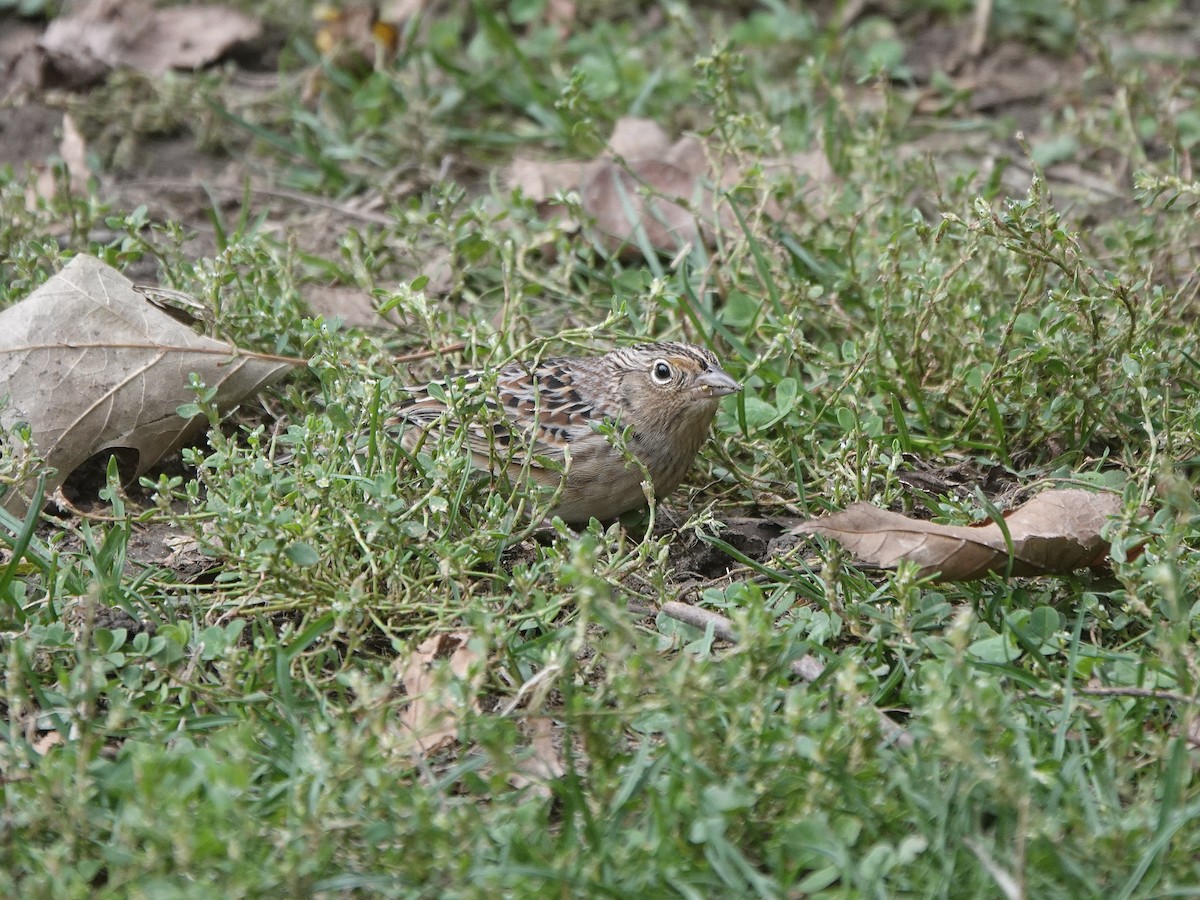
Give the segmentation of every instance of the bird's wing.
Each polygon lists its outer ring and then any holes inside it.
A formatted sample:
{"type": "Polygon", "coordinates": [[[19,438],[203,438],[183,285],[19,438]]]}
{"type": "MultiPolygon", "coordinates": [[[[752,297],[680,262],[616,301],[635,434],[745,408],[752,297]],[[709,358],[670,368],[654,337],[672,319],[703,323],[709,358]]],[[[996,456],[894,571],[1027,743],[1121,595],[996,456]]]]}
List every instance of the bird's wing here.
{"type": "MultiPolygon", "coordinates": [[[[599,420],[598,408],[578,383],[570,360],[547,359],[532,367],[512,362],[497,373],[495,392],[481,394],[481,402],[491,413],[470,418],[465,439],[471,452],[484,462],[513,455],[513,463],[521,464],[528,453],[531,468],[544,468],[539,457],[556,465],[563,462],[566,448],[592,429],[592,422],[599,420]]],[[[426,387],[412,388],[414,398],[398,407],[396,419],[413,424],[423,431],[444,434],[455,430],[460,422],[442,400],[431,395],[426,387]]],[[[448,393],[468,396],[477,391],[484,374],[478,371],[467,371],[437,383],[448,393]]]]}
{"type": "Polygon", "coordinates": [[[580,383],[578,360],[548,359],[531,368],[518,363],[507,366],[500,371],[497,383],[497,400],[506,417],[531,448],[533,457],[542,456],[558,461],[562,459],[568,445],[577,453],[579,439],[593,431],[593,424],[604,417],[593,397],[595,393],[580,383]]]}

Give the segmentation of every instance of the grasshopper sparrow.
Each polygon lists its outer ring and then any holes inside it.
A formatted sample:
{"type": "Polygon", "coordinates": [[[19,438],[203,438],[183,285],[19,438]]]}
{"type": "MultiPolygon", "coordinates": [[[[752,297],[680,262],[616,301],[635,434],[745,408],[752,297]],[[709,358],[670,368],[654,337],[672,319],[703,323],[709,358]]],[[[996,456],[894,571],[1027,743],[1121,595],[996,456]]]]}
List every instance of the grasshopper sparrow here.
{"type": "MultiPolygon", "coordinates": [[[[592,517],[605,521],[646,504],[642,484],[648,471],[655,496],[663,498],[681,483],[706,437],[720,398],[741,390],[708,349],[682,343],[662,342],[617,349],[598,357],[549,358],[533,363],[512,362],[497,372],[495,392],[484,401],[491,409],[501,411],[508,424],[470,424],[466,439],[475,466],[495,472],[505,469],[515,478],[525,471],[537,483],[556,490],[566,475],[557,504],[550,512],[570,524],[585,523],[592,517]],[[595,427],[606,421],[619,430],[629,429],[625,448],[641,465],[635,464],[595,427]]],[[[452,411],[426,389],[416,389],[414,398],[400,406],[396,419],[405,426],[400,442],[411,452],[418,448],[430,433],[444,434],[458,427],[452,411]]],[[[472,370],[443,383],[479,384],[482,373],[472,370]]]]}

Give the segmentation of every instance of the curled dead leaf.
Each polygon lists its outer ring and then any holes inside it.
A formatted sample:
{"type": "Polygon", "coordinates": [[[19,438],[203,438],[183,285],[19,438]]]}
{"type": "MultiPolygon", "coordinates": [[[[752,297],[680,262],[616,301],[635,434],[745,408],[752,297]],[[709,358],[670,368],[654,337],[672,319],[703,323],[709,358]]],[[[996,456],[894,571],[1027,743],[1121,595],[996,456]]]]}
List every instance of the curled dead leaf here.
{"type": "Polygon", "coordinates": [[[66,744],[65,740],[60,732],[56,730],[49,730],[41,734],[31,745],[31,749],[40,756],[45,756],[52,748],[66,744]]]}
{"type": "MultiPolygon", "coordinates": [[[[617,121],[605,152],[592,161],[544,161],[516,158],[505,174],[505,182],[536,203],[542,216],[562,216],[564,210],[551,202],[556,194],[579,190],[583,211],[594,220],[599,239],[611,249],[629,256],[648,251],[673,255],[688,244],[714,246],[718,232],[736,233],[742,226],[722,192],[745,182],[748,167],[729,155],[716,152],[696,136],[685,135],[673,143],[661,126],[651,120],[627,117],[617,121]]],[[[800,187],[809,211],[821,209],[820,192],[833,183],[833,172],[823,151],[819,149],[778,159],[753,159],[765,185],[792,178],[800,187]]],[[[757,206],[763,216],[781,220],[787,211],[771,197],[763,197],[757,206]]]]}
{"type": "Polygon", "coordinates": [[[86,160],[86,142],[70,114],[66,113],[63,118],[63,135],[59,148],[69,176],[71,192],[76,195],[86,194],[88,180],[91,174],[86,160]]]}
{"type": "Polygon", "coordinates": [[[1124,507],[1120,495],[1075,489],[1044,491],[1004,517],[1004,529],[996,522],[975,526],[953,526],[912,519],[865,503],[856,503],[843,511],[796,527],[793,534],[821,534],[835,539],[867,564],[893,568],[903,560],[919,564],[921,576],[936,574],[943,580],[972,580],[993,572],[1024,576],[1064,574],[1105,561],[1110,543],[1102,534],[1102,527],[1124,507]],[[1011,569],[1006,531],[1012,546],[1011,569]]]}
{"type": "Polygon", "coordinates": [[[512,773],[509,777],[509,783],[516,789],[529,788],[540,797],[547,798],[552,794],[548,782],[561,777],[566,771],[562,755],[556,744],[553,722],[548,718],[531,719],[526,729],[530,736],[529,754],[517,762],[512,773]]]}
{"type": "Polygon", "coordinates": [[[435,635],[425,640],[405,659],[396,662],[400,677],[410,701],[399,717],[400,730],[397,739],[397,750],[429,755],[453,743],[457,737],[459,723],[464,713],[481,711],[475,694],[485,675],[482,657],[469,645],[470,632],[454,632],[435,635]]]}
{"type": "Polygon", "coordinates": [[[638,117],[624,116],[616,122],[604,156],[609,157],[619,157],[631,160],[664,159],[670,151],[671,141],[666,131],[654,120],[638,117]]]}
{"type": "Polygon", "coordinates": [[[65,193],[76,196],[86,195],[90,173],[86,160],[86,142],[70,114],[65,113],[62,122],[62,136],[57,149],[66,170],[67,179],[65,186],[61,181],[54,167],[47,164],[39,164],[33,167],[37,173],[37,178],[25,191],[25,209],[31,212],[37,210],[42,201],[54,201],[66,187],[65,193]]]}
{"type": "Polygon", "coordinates": [[[669,163],[658,160],[635,160],[623,166],[605,161],[593,168],[581,187],[582,207],[595,221],[595,226],[613,250],[626,247],[641,248],[644,241],[652,250],[673,253],[688,245],[704,242],[702,219],[711,217],[712,193],[698,178],[669,163]]]}
{"type": "Polygon", "coordinates": [[[543,204],[558,193],[573,190],[578,188],[588,167],[587,163],[576,161],[564,161],[552,162],[520,158],[516,158],[505,173],[505,182],[510,190],[517,189],[528,198],[538,204],[543,204]]]}
{"type": "MultiPolygon", "coordinates": [[[[0,428],[9,429],[20,422],[28,426],[33,446],[28,449],[0,441],[0,450],[15,456],[36,452],[55,473],[45,484],[48,495],[89,458],[104,451],[132,451],[136,456],[136,474],[143,473],[203,425],[203,416],[183,419],[176,409],[194,399],[188,377],[195,372],[208,387],[216,388],[216,405],[228,410],[304,361],[250,353],[196,333],[148,302],[123,275],[94,257],[81,255],[22,301],[0,313],[0,428]]],[[[0,499],[4,508],[16,515],[28,507],[27,484],[13,485],[0,499]]]]}
{"type": "Polygon", "coordinates": [[[88,0],[49,24],[39,44],[58,70],[73,84],[85,84],[99,80],[112,69],[124,66],[160,76],[173,69],[187,70],[199,68],[214,62],[237,45],[257,39],[262,33],[262,25],[256,18],[226,7],[199,4],[159,9],[149,0],[88,0]]]}

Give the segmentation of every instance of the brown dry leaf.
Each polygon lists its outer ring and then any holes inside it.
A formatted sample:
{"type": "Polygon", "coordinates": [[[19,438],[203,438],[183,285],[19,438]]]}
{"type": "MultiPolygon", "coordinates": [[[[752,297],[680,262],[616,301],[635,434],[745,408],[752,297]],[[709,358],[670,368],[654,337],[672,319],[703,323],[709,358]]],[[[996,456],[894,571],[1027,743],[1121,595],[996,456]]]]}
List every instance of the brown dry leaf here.
{"type": "Polygon", "coordinates": [[[63,118],[63,136],[58,150],[64,161],[69,177],[71,193],[76,196],[86,194],[88,182],[91,173],[86,160],[86,142],[70,114],[66,113],[63,118]]]}
{"type": "Polygon", "coordinates": [[[697,177],[667,162],[650,159],[627,161],[625,166],[606,161],[592,171],[581,187],[582,208],[595,220],[595,226],[606,238],[611,249],[641,246],[643,235],[650,248],[661,252],[674,253],[689,244],[695,245],[704,240],[699,220],[712,206],[712,193],[697,177]]]}
{"type": "Polygon", "coordinates": [[[577,189],[589,167],[587,163],[575,161],[548,162],[524,158],[516,158],[505,172],[505,182],[510,190],[518,189],[528,198],[538,204],[543,204],[558,193],[577,189]]]}
{"type": "Polygon", "coordinates": [[[172,69],[189,70],[199,68],[216,61],[238,44],[257,39],[262,33],[262,25],[257,19],[227,7],[202,5],[156,9],[150,0],[88,0],[69,13],[50,22],[40,43],[57,68],[73,81],[85,83],[98,80],[113,68],[128,67],[159,76],[172,69]]]}
{"type": "MultiPolygon", "coordinates": [[[[0,413],[0,427],[9,428],[21,421],[29,426],[33,448],[56,473],[46,481],[46,494],[54,492],[78,466],[102,451],[128,449],[137,453],[137,474],[147,470],[204,423],[202,415],[186,421],[176,413],[178,407],[195,399],[189,384],[189,373],[198,373],[205,384],[217,389],[216,404],[226,410],[278,379],[303,361],[248,353],[223,342],[200,336],[147,301],[124,276],[94,257],[81,255],[22,301],[0,313],[0,397],[8,398],[0,413]]],[[[29,503],[20,485],[3,495],[3,507],[19,514],[29,503]]],[[[21,447],[0,445],[6,452],[22,453],[21,447]]]]}
{"type": "MultiPolygon", "coordinates": [[[[868,564],[892,568],[905,559],[920,565],[920,576],[939,573],[942,580],[967,580],[980,578],[990,572],[1009,572],[1009,557],[1003,531],[995,521],[979,526],[951,526],[916,520],[862,502],[822,519],[806,522],[794,529],[795,534],[818,533],[837,540],[868,564]]],[[[1013,548],[1011,575],[1020,576],[1064,574],[1105,561],[1110,543],[1100,534],[1105,523],[1123,508],[1120,495],[1075,489],[1045,490],[1004,518],[1013,548]]]]}
{"type": "Polygon", "coordinates": [[[476,694],[484,675],[483,659],[469,646],[470,633],[463,631],[436,635],[427,639],[405,660],[396,660],[410,702],[400,715],[399,749],[429,755],[453,743],[457,736],[459,720],[466,711],[480,712],[476,694]],[[459,685],[449,685],[444,675],[446,671],[459,685]],[[437,665],[444,659],[445,666],[437,665]]]}
{"type": "MultiPolygon", "coordinates": [[[[736,214],[713,188],[730,188],[744,181],[744,167],[732,158],[718,158],[699,138],[686,135],[673,143],[661,126],[651,120],[625,116],[617,122],[605,152],[591,162],[515,159],[506,172],[505,183],[535,202],[543,216],[562,215],[562,209],[549,201],[556,194],[578,189],[583,210],[594,219],[599,236],[609,248],[633,255],[644,249],[673,254],[690,244],[714,245],[717,230],[733,232],[741,229],[736,214]]],[[[761,159],[754,161],[768,182],[790,177],[804,178],[803,195],[809,212],[822,212],[821,192],[834,183],[832,169],[823,151],[819,149],[779,159],[761,159]]],[[[762,213],[771,219],[782,219],[787,211],[770,199],[761,206],[762,213]]]]}
{"type": "MultiPolygon", "coordinates": [[[[0,103],[6,106],[13,101],[30,95],[43,87],[44,55],[38,45],[42,31],[41,27],[9,16],[0,30],[0,103]]],[[[11,107],[6,112],[11,115],[11,107]]]]}
{"type": "Polygon", "coordinates": [[[43,733],[32,743],[31,748],[40,756],[44,756],[54,747],[65,744],[65,740],[59,731],[55,730],[51,730],[43,733]]]}
{"type": "MultiPolygon", "coordinates": [[[[88,180],[91,174],[86,161],[86,142],[69,113],[63,115],[62,136],[57,149],[66,169],[68,177],[68,192],[77,197],[87,194],[88,180]]],[[[38,164],[32,168],[38,173],[35,182],[25,189],[25,209],[30,212],[36,211],[43,201],[52,202],[60,193],[60,182],[54,166],[46,164],[38,164]]]]}
{"type": "Polygon", "coordinates": [[[553,723],[549,718],[538,718],[531,721],[527,730],[531,733],[530,749],[532,754],[516,764],[513,773],[509,778],[509,783],[515,788],[519,789],[532,786],[533,791],[543,797],[550,797],[551,791],[547,782],[562,777],[566,771],[561,754],[555,745],[553,723]]]}
{"type": "Polygon", "coordinates": [[[670,151],[671,141],[665,130],[654,120],[626,116],[617,120],[609,140],[605,156],[623,158],[627,160],[641,160],[664,159],[670,151]]]}
{"type": "Polygon", "coordinates": [[[710,234],[702,234],[699,220],[712,221],[713,198],[708,181],[708,166],[702,142],[687,135],[673,146],[667,132],[654,120],[636,117],[623,117],[616,122],[605,153],[589,167],[579,187],[584,211],[595,220],[595,225],[611,250],[640,248],[644,240],[655,251],[673,253],[690,244],[711,243],[710,234]]]}
{"type": "Polygon", "coordinates": [[[40,164],[31,168],[38,173],[33,183],[27,186],[25,193],[25,208],[27,212],[35,212],[39,207],[42,201],[50,202],[58,195],[58,180],[54,170],[50,165],[40,164]]]}

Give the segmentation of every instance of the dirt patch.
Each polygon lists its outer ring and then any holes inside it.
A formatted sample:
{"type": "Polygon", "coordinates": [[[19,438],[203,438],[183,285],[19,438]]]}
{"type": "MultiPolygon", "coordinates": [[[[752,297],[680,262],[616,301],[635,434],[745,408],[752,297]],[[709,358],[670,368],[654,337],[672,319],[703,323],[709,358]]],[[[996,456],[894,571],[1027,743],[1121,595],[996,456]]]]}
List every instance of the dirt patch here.
{"type": "Polygon", "coordinates": [[[720,580],[745,566],[742,557],[764,565],[772,558],[795,544],[795,539],[788,536],[787,532],[804,520],[793,517],[770,516],[766,517],[736,516],[721,520],[723,526],[713,540],[705,540],[694,533],[677,535],[671,547],[669,558],[679,582],[720,580]],[[729,553],[722,544],[726,545],[735,552],[729,553]]]}
{"type": "Polygon", "coordinates": [[[968,502],[980,492],[1003,507],[1015,505],[1028,497],[1018,476],[1002,465],[984,462],[974,458],[964,458],[957,461],[950,460],[930,461],[907,453],[904,458],[907,467],[897,475],[900,482],[912,491],[919,505],[915,513],[919,518],[923,509],[930,517],[936,513],[924,504],[919,495],[952,497],[961,502],[968,502]]]}

